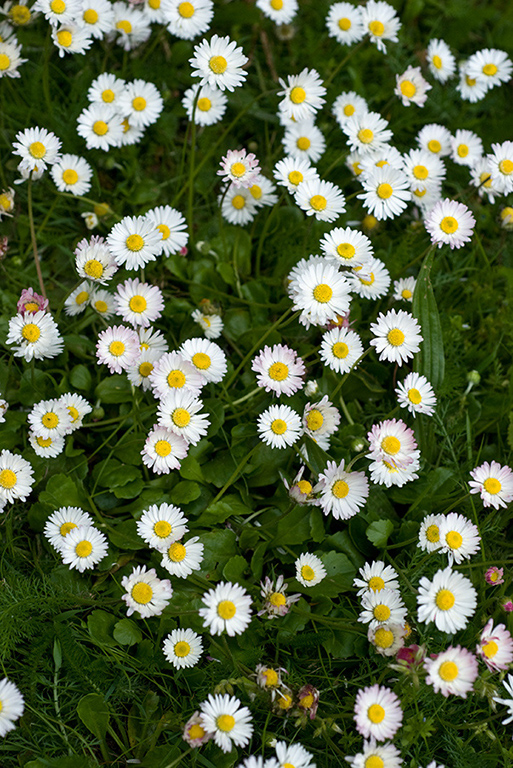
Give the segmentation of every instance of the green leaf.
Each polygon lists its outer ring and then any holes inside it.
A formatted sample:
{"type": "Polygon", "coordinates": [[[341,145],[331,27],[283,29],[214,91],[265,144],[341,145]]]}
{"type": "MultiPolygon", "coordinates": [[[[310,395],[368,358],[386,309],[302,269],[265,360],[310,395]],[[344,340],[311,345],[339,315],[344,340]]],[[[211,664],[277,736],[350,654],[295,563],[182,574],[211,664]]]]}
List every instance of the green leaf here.
{"type": "Polygon", "coordinates": [[[87,366],[81,364],[74,366],[70,374],[70,382],[73,387],[80,390],[87,391],[91,386],[92,380],[91,375],[87,366]]]}
{"type": "Polygon", "coordinates": [[[123,485],[122,487],[114,489],[114,494],[116,498],[121,499],[131,499],[137,497],[140,493],[144,487],[144,482],[141,478],[137,478],[123,485]]]}
{"type": "Polygon", "coordinates": [[[208,506],[197,521],[198,525],[207,527],[223,522],[232,515],[248,515],[252,510],[245,505],[236,494],[227,494],[223,499],[208,506]]]}
{"type": "Polygon", "coordinates": [[[102,742],[104,741],[109,723],[110,715],[109,710],[102,695],[94,693],[90,693],[82,697],[79,702],[77,708],[77,713],[80,719],[92,734],[102,742]]]}
{"type": "Polygon", "coordinates": [[[170,493],[173,504],[187,504],[199,498],[201,494],[201,487],[198,483],[190,481],[180,481],[173,489],[170,493]]]}
{"type": "Polygon", "coordinates": [[[420,345],[420,351],[415,355],[413,364],[414,370],[426,376],[428,380],[436,391],[440,386],[444,378],[445,366],[444,349],[441,325],[437,306],[431,282],[430,273],[436,248],[432,247],[427,254],[421,267],[417,279],[412,302],[412,313],[421,326],[421,333],[423,340],[420,345]]]}
{"type": "Polygon", "coordinates": [[[87,623],[88,632],[95,641],[101,645],[115,646],[117,643],[113,637],[113,630],[116,623],[116,617],[109,613],[100,609],[96,609],[88,616],[87,623]]]}
{"type": "Polygon", "coordinates": [[[223,577],[229,581],[234,582],[242,582],[245,570],[249,568],[249,565],[245,558],[240,555],[236,555],[229,559],[223,569],[223,577]]]}
{"type": "Polygon", "coordinates": [[[276,541],[282,543],[289,544],[300,544],[310,539],[310,511],[308,507],[297,505],[288,513],[282,517],[278,522],[276,534],[276,541]]]}
{"type": "Polygon", "coordinates": [[[324,516],[322,512],[318,508],[314,508],[310,514],[310,535],[312,540],[318,543],[322,542],[325,537],[324,520],[324,516]]]}
{"type": "Polygon", "coordinates": [[[97,466],[93,475],[97,481],[98,485],[105,488],[113,489],[124,486],[136,479],[142,479],[141,470],[137,467],[124,464],[116,460],[110,459],[97,466]]]}
{"type": "Polygon", "coordinates": [[[122,645],[131,646],[139,643],[142,639],[142,633],[139,628],[134,622],[127,618],[125,618],[117,622],[114,627],[113,634],[114,638],[122,645]]]}
{"type": "Polygon", "coordinates": [[[132,401],[132,387],[126,376],[118,374],[108,376],[102,380],[95,390],[95,397],[102,402],[111,404],[128,402],[132,401]]]}
{"type": "Polygon", "coordinates": [[[63,506],[82,506],[83,500],[75,484],[71,478],[64,474],[58,474],[51,477],[46,485],[46,489],[39,494],[39,501],[52,507],[57,509],[63,506]]]}
{"type": "Polygon", "coordinates": [[[121,549],[136,550],[142,549],[145,545],[141,538],[137,535],[137,526],[135,520],[129,520],[121,523],[108,531],[108,537],[110,542],[121,549]]]}
{"type": "Polygon", "coordinates": [[[394,528],[394,524],[388,519],[373,522],[367,527],[366,532],[367,537],[377,548],[385,547],[389,537],[394,528]]]}
{"type": "Polygon", "coordinates": [[[204,481],[202,470],[200,464],[194,457],[189,455],[185,457],[181,464],[180,471],[179,469],[180,474],[184,479],[202,482],[204,481]]]}

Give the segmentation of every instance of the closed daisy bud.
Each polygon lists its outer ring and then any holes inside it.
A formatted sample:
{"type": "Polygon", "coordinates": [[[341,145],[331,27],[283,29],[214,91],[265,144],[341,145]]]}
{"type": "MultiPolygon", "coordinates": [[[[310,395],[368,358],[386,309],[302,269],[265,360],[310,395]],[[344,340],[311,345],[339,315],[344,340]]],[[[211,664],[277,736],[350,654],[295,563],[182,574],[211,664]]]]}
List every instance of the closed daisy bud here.
{"type": "Polygon", "coordinates": [[[189,668],[196,665],[202,654],[203,648],[201,636],[189,629],[174,629],[165,639],[163,645],[163,651],[166,658],[176,669],[189,668]]]}

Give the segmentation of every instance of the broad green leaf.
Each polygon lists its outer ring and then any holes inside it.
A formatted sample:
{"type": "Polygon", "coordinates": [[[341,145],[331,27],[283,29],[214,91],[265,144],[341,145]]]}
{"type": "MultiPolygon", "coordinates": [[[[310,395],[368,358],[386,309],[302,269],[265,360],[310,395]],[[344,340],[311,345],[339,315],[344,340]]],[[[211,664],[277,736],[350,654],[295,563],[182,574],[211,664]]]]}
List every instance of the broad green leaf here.
{"type": "Polygon", "coordinates": [[[126,376],[115,374],[107,377],[102,380],[95,390],[95,397],[102,402],[111,404],[129,402],[132,400],[132,387],[126,376]]]}
{"type": "Polygon", "coordinates": [[[144,543],[137,533],[136,520],[129,520],[121,523],[107,532],[108,538],[111,543],[120,549],[137,550],[141,549],[145,547],[144,543]]]}
{"type": "Polygon", "coordinates": [[[245,558],[240,555],[236,555],[229,559],[223,569],[223,577],[229,581],[234,582],[242,582],[245,570],[249,568],[249,565],[245,558]]]}
{"type": "Polygon", "coordinates": [[[90,388],[92,381],[90,372],[87,366],[81,364],[75,366],[70,373],[70,382],[73,387],[80,390],[86,391],[90,388]]]}
{"type": "Polygon", "coordinates": [[[122,645],[131,646],[139,643],[142,639],[142,633],[138,626],[131,620],[126,618],[117,622],[114,627],[113,634],[114,638],[122,645]]]}
{"type": "Polygon", "coordinates": [[[367,537],[377,548],[385,547],[389,537],[394,528],[394,524],[388,519],[373,522],[367,527],[366,532],[367,537]]]}
{"type": "Polygon", "coordinates": [[[217,502],[210,504],[197,521],[198,525],[208,527],[218,523],[224,522],[227,518],[233,515],[248,515],[252,510],[245,505],[236,494],[229,494],[217,502]]]}
{"type": "Polygon", "coordinates": [[[201,487],[198,483],[190,481],[180,481],[172,490],[170,494],[174,504],[186,504],[199,498],[201,494],[201,487]]]}
{"type": "Polygon", "coordinates": [[[96,609],[87,617],[87,627],[90,635],[98,644],[113,646],[118,645],[113,636],[113,630],[116,623],[116,617],[109,613],[100,609],[96,609]]]}
{"type": "Polygon", "coordinates": [[[421,267],[417,279],[412,302],[412,313],[421,326],[421,333],[423,340],[420,345],[420,351],[415,355],[413,366],[415,371],[424,375],[432,385],[435,391],[439,388],[444,378],[445,364],[442,330],[437,306],[431,282],[430,274],[435,251],[434,246],[428,252],[421,267]]]}
{"type": "Polygon", "coordinates": [[[82,506],[83,499],[77,487],[71,478],[64,474],[58,474],[53,476],[49,479],[45,490],[39,494],[39,501],[57,509],[63,506],[82,506]]]}
{"type": "Polygon", "coordinates": [[[108,707],[102,695],[94,693],[89,693],[81,698],[77,707],[77,713],[80,719],[96,738],[103,742],[108,728],[110,716],[108,707]]]}

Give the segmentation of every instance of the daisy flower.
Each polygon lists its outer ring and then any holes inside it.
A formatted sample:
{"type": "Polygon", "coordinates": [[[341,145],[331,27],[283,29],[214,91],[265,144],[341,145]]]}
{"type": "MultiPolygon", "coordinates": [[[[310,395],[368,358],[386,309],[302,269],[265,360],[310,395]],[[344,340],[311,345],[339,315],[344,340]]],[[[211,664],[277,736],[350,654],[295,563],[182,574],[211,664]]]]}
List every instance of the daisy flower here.
{"type": "Polygon", "coordinates": [[[502,681],[505,688],[512,698],[508,699],[504,699],[497,697],[493,697],[493,701],[504,705],[508,707],[508,716],[506,720],[502,721],[502,724],[507,725],[513,721],[513,675],[509,674],[507,683],[505,680],[502,681]]]}
{"type": "Polygon", "coordinates": [[[326,20],[326,24],[329,36],[334,38],[341,44],[346,45],[350,45],[362,39],[365,33],[361,12],[361,8],[346,2],[336,2],[330,6],[326,20]]]}
{"type": "Polygon", "coordinates": [[[368,237],[360,232],[349,227],[343,228],[336,228],[332,230],[323,237],[320,242],[320,246],[326,258],[340,267],[348,267],[352,268],[366,264],[373,254],[372,246],[368,237]]]}
{"type": "Polygon", "coordinates": [[[9,320],[9,330],[6,343],[16,345],[13,350],[15,357],[22,357],[28,362],[33,359],[41,360],[55,357],[62,351],[64,343],[57,326],[51,315],[43,310],[18,314],[9,320]]]}
{"type": "Polygon", "coordinates": [[[394,486],[401,487],[406,483],[418,479],[417,471],[420,465],[419,458],[420,452],[416,450],[408,464],[400,465],[390,459],[377,459],[370,464],[369,469],[371,476],[371,481],[376,484],[388,487],[394,486]]]}
{"type": "Polygon", "coordinates": [[[296,14],[298,9],[298,4],[297,0],[256,0],[256,5],[264,14],[267,17],[279,25],[288,25],[292,21],[296,14]]]}
{"type": "Polygon", "coordinates": [[[114,146],[119,146],[123,132],[123,125],[122,118],[113,104],[98,103],[94,103],[82,110],[77,119],[77,133],[85,140],[87,149],[100,149],[107,152],[114,146]]]}
{"type": "Polygon", "coordinates": [[[278,198],[275,185],[266,177],[260,174],[259,174],[249,188],[249,191],[257,208],[274,205],[278,202],[278,198]]]}
{"type": "Polygon", "coordinates": [[[474,494],[479,493],[483,502],[484,507],[492,506],[497,510],[501,507],[506,507],[513,499],[513,473],[510,467],[506,465],[502,466],[496,461],[485,462],[481,465],[470,472],[472,479],[469,483],[470,489],[470,493],[474,494]]]}
{"type": "Polygon", "coordinates": [[[320,357],[324,364],[337,373],[342,374],[349,372],[355,365],[363,353],[363,347],[360,339],[355,332],[346,328],[334,328],[323,335],[319,352],[320,357]]]}
{"type": "Polygon", "coordinates": [[[160,244],[162,253],[167,256],[180,252],[186,245],[188,241],[187,225],[183,216],[180,212],[168,205],[156,207],[147,212],[144,218],[161,234],[161,240],[160,244]]]}
{"type": "Polygon", "coordinates": [[[400,407],[407,408],[411,414],[422,413],[428,416],[433,415],[437,401],[432,387],[427,378],[417,373],[411,372],[406,377],[403,382],[399,383],[395,390],[400,407]]]}
{"type": "Polygon", "coordinates": [[[314,124],[313,119],[307,119],[287,126],[282,142],[286,154],[298,158],[303,158],[307,160],[311,163],[316,163],[323,154],[326,148],[326,142],[322,133],[314,124]]]}
{"type": "Polygon", "coordinates": [[[298,272],[290,287],[293,292],[293,310],[302,310],[298,321],[308,329],[311,324],[323,326],[330,321],[336,321],[338,315],[345,315],[349,310],[351,298],[349,284],[346,278],[340,274],[335,266],[320,259],[311,259],[298,272]]]}
{"type": "Polygon", "coordinates": [[[88,29],[71,22],[67,22],[64,26],[52,29],[51,34],[52,39],[59,52],[61,58],[68,54],[84,54],[91,47],[93,40],[88,29]]]}
{"type": "Polygon", "coordinates": [[[114,297],[107,290],[103,290],[98,288],[94,288],[91,293],[90,298],[90,305],[98,314],[106,319],[108,319],[114,315],[116,311],[114,297]]]}
{"type": "MultiPolygon", "coordinates": [[[[337,122],[342,129],[347,122],[352,116],[361,117],[369,111],[366,100],[354,91],[343,92],[337,97],[333,103],[331,111],[337,122]]],[[[359,7],[350,6],[355,11],[360,12],[359,7]]]]}
{"type": "Polygon", "coordinates": [[[168,350],[168,343],[161,332],[152,327],[148,328],[140,327],[136,329],[139,338],[141,351],[147,350],[148,351],[154,352],[160,356],[164,355],[168,350]]]}
{"type": "Polygon", "coordinates": [[[296,121],[301,121],[313,117],[317,111],[321,109],[325,101],[326,88],[322,84],[319,74],[315,69],[310,70],[306,67],[299,75],[288,75],[287,82],[280,78],[279,83],[283,90],[278,91],[278,96],[283,96],[280,106],[281,111],[288,117],[292,118],[296,121]]]}
{"type": "Polygon", "coordinates": [[[198,323],[204,332],[206,338],[210,340],[217,338],[222,335],[224,324],[222,318],[217,314],[206,314],[200,309],[196,309],[191,314],[192,319],[197,323],[198,323]]]}
{"type": "Polygon", "coordinates": [[[411,303],[416,284],[416,279],[412,277],[407,277],[394,281],[393,287],[394,291],[393,298],[397,300],[403,300],[411,303]]]}
{"type": "MultiPolygon", "coordinates": [[[[124,90],[126,81],[110,73],[102,73],[92,81],[87,93],[87,97],[90,103],[111,104],[117,106],[119,98],[124,90]]],[[[92,0],[84,0],[89,5],[92,0]]],[[[94,0],[94,2],[104,2],[104,0],[94,0]]]]}
{"type": "Polygon", "coordinates": [[[199,570],[203,557],[204,545],[199,542],[199,537],[194,537],[185,542],[175,542],[169,545],[166,549],[162,551],[163,557],[161,561],[161,566],[165,568],[170,574],[179,578],[185,578],[196,570],[199,570]]]}
{"type": "Polygon", "coordinates": [[[135,48],[150,37],[151,33],[151,28],[143,12],[124,2],[113,2],[112,7],[114,14],[114,23],[113,28],[115,33],[117,34],[116,43],[122,47],[125,51],[129,51],[135,48]]]}
{"type": "Polygon", "coordinates": [[[400,215],[411,200],[411,194],[409,188],[409,181],[403,172],[391,166],[387,165],[362,175],[362,185],[365,191],[357,196],[363,203],[368,212],[374,215],[378,221],[388,219],[400,215]]]}
{"type": "Polygon", "coordinates": [[[354,267],[353,272],[348,275],[352,290],[358,295],[363,298],[372,299],[380,298],[386,294],[390,285],[391,280],[389,271],[381,260],[372,257],[361,267],[354,267]]]}
{"type": "Polygon", "coordinates": [[[303,426],[305,433],[310,437],[315,440],[322,436],[330,436],[336,432],[340,423],[340,414],[338,410],[329,400],[326,394],[321,400],[313,404],[307,402],[303,414],[303,426]]]}
{"type": "Polygon", "coordinates": [[[432,188],[440,186],[446,175],[446,169],[442,160],[438,155],[424,149],[412,149],[402,157],[402,162],[401,166],[409,181],[412,189],[423,188],[432,188]]]}
{"type": "Polygon", "coordinates": [[[214,695],[209,694],[208,699],[202,703],[200,708],[201,716],[201,724],[206,731],[214,734],[213,738],[216,744],[226,753],[232,750],[234,744],[240,747],[246,746],[249,742],[253,733],[252,716],[250,711],[247,707],[241,706],[241,702],[235,697],[226,694],[222,695],[218,694],[214,695]]]}
{"type": "Polygon", "coordinates": [[[92,287],[88,281],[83,281],[80,285],[69,294],[64,303],[65,313],[70,316],[75,316],[84,312],[90,302],[92,287]]]}
{"type": "Polygon", "coordinates": [[[403,714],[400,701],[396,694],[388,688],[376,684],[359,690],[356,699],[354,711],[354,718],[358,732],[366,738],[373,737],[379,742],[393,737],[402,724],[403,714]]]}
{"type": "Polygon", "coordinates": [[[295,351],[284,345],[278,344],[271,347],[265,346],[253,360],[250,367],[257,375],[257,385],[264,388],[266,392],[274,391],[278,395],[284,394],[290,396],[302,389],[304,384],[303,379],[306,369],[303,361],[295,351]]]}
{"type": "Polygon", "coordinates": [[[33,483],[33,470],[31,464],[19,455],[15,454],[8,450],[4,449],[0,452],[0,507],[4,507],[6,503],[13,503],[18,499],[25,501],[31,491],[33,483]]]}
{"type": "Polygon", "coordinates": [[[18,67],[29,60],[21,57],[22,48],[21,45],[17,45],[14,41],[10,42],[3,40],[0,43],[0,78],[3,77],[19,78],[20,74],[18,71],[18,67]]]}
{"type": "Polygon", "coordinates": [[[478,51],[470,56],[466,63],[466,72],[469,77],[486,83],[487,89],[507,82],[511,79],[513,68],[513,64],[507,55],[505,51],[489,48],[478,51]]]}
{"type": "Polygon", "coordinates": [[[226,156],[221,159],[221,167],[216,174],[221,176],[225,182],[230,183],[237,188],[242,187],[249,188],[252,184],[260,172],[259,161],[253,153],[248,154],[245,148],[238,150],[228,150],[226,156]]]}
{"type": "Polygon", "coordinates": [[[375,336],[369,343],[376,348],[380,361],[385,360],[396,363],[400,366],[419,351],[423,338],[420,333],[421,329],[413,315],[402,310],[397,311],[393,309],[388,311],[385,315],[380,312],[376,323],[371,323],[370,330],[375,336]]]}
{"type": "MultiPolygon", "coordinates": [[[[83,24],[91,37],[98,39],[102,39],[105,35],[111,31],[114,25],[114,14],[112,10],[111,3],[106,0],[82,0],[80,12],[76,17],[79,22],[83,24]]],[[[94,100],[89,98],[90,101],[94,100]]]]}
{"type": "Polygon", "coordinates": [[[200,635],[188,628],[186,629],[174,629],[165,639],[163,645],[163,652],[168,662],[172,664],[176,669],[189,668],[195,666],[200,658],[203,650],[202,640],[200,635]]]}
{"type": "Polygon", "coordinates": [[[221,213],[224,219],[231,224],[242,226],[252,221],[257,213],[258,208],[254,199],[248,189],[231,184],[228,188],[228,192],[224,192],[218,197],[218,201],[221,205],[221,213]]]}
{"type": "Polygon", "coordinates": [[[104,285],[109,282],[118,269],[118,267],[103,237],[96,236],[92,236],[89,241],[85,238],[78,243],[74,251],[76,268],[79,276],[95,283],[104,285]]]}
{"type": "Polygon", "coordinates": [[[159,426],[165,427],[183,438],[192,445],[196,445],[207,433],[210,421],[207,415],[200,412],[203,406],[203,402],[193,394],[183,389],[174,389],[164,396],[158,405],[157,418],[159,426]]]}
{"type": "MultiPolygon", "coordinates": [[[[3,215],[10,217],[12,212],[14,209],[14,200],[15,194],[14,189],[11,187],[6,190],[4,188],[0,193],[0,220],[3,215]]],[[[19,306],[19,300],[17,308],[19,312],[28,311],[23,308],[19,306]]],[[[31,288],[27,290],[34,290],[31,288]]],[[[25,292],[27,289],[24,289],[25,292]]]]}
{"type": "Polygon", "coordinates": [[[385,587],[379,591],[365,591],[361,597],[362,611],[358,618],[359,622],[369,624],[370,628],[374,628],[379,625],[389,623],[404,625],[406,618],[407,610],[398,591],[391,589],[385,587]]]}
{"type": "Polygon", "coordinates": [[[184,2],[181,0],[169,0],[164,7],[164,14],[165,20],[168,24],[167,28],[170,33],[181,39],[190,40],[199,35],[205,34],[209,29],[214,11],[214,5],[212,0],[187,0],[184,2]]]}
{"type": "Polygon", "coordinates": [[[196,711],[187,722],[184,727],[182,739],[183,738],[191,747],[196,748],[207,742],[213,737],[213,733],[209,733],[202,727],[202,719],[199,711],[196,711]]]}
{"type": "Polygon", "coordinates": [[[418,458],[419,454],[413,431],[402,420],[390,419],[374,425],[367,435],[367,439],[369,443],[369,452],[366,456],[371,459],[383,459],[400,468],[409,465],[414,458],[418,458]]]}
{"type": "Polygon", "coordinates": [[[291,765],[295,768],[315,768],[315,763],[312,762],[313,758],[311,754],[299,743],[293,744],[288,744],[283,741],[277,741],[274,746],[276,754],[277,766],[271,757],[269,768],[286,768],[286,766],[291,765]]]}
{"type": "Polygon", "coordinates": [[[489,202],[493,203],[496,197],[500,195],[499,189],[492,183],[492,167],[488,157],[480,157],[470,169],[471,177],[470,183],[476,188],[480,197],[487,196],[489,202]]]}
{"type": "Polygon", "coordinates": [[[152,505],[146,510],[142,514],[140,518],[137,522],[137,533],[149,546],[156,549],[161,552],[165,551],[171,544],[181,539],[188,530],[187,519],[180,508],[168,503],[163,503],[160,505],[152,505]]]}
{"type": "Polygon", "coordinates": [[[492,184],[500,192],[505,195],[513,192],[513,141],[506,141],[501,144],[491,144],[492,154],[485,155],[490,167],[492,179],[492,184]]]}
{"type": "Polygon", "coordinates": [[[46,438],[51,438],[63,436],[72,432],[72,418],[71,414],[65,405],[57,399],[39,401],[28,414],[28,421],[34,434],[46,438]]]}
{"type": "Polygon", "coordinates": [[[345,210],[345,198],[340,188],[330,182],[319,179],[309,181],[305,181],[299,184],[295,193],[295,199],[298,206],[307,213],[308,216],[315,216],[316,220],[331,222],[336,220],[345,210]]]}
{"type": "Polygon", "coordinates": [[[286,448],[292,445],[298,440],[302,433],[301,417],[287,405],[272,405],[258,417],[257,424],[257,428],[260,439],[267,445],[273,448],[286,448]]]}
{"type": "Polygon", "coordinates": [[[141,282],[137,279],[128,279],[123,283],[119,284],[115,295],[116,307],[116,313],[121,316],[124,322],[132,324],[134,327],[140,325],[147,327],[153,322],[160,317],[164,306],[162,291],[156,286],[141,282]]]}
{"type": "Polygon", "coordinates": [[[430,72],[437,80],[443,84],[449,79],[454,76],[456,69],[456,60],[449,47],[443,40],[434,38],[430,40],[427,49],[427,61],[430,72]]]}
{"type": "Polygon", "coordinates": [[[451,249],[460,247],[471,240],[475,223],[475,219],[467,206],[454,200],[444,199],[437,203],[427,215],[424,222],[426,229],[431,236],[431,242],[437,244],[439,248],[444,244],[450,245],[451,249]]]}
{"type": "Polygon", "coordinates": [[[151,387],[151,383],[149,377],[153,370],[153,364],[156,359],[158,359],[158,354],[144,349],[134,364],[126,369],[127,377],[131,384],[138,387],[142,387],[143,391],[148,391],[151,387]]]}
{"type": "Polygon", "coordinates": [[[420,210],[421,215],[424,216],[442,199],[442,185],[440,184],[426,186],[419,183],[412,183],[411,187],[412,201],[420,210]]]}
{"type": "Polygon", "coordinates": [[[504,569],[496,566],[492,566],[486,571],[484,575],[486,582],[490,585],[495,586],[504,583],[503,575],[504,569]]]}
{"type": "Polygon", "coordinates": [[[136,127],[146,127],[156,122],[160,115],[163,109],[163,100],[158,90],[154,84],[140,79],[136,79],[126,84],[116,103],[118,110],[123,116],[127,118],[130,124],[136,127]]]}
{"type": "Polygon", "coordinates": [[[61,454],[65,447],[65,441],[64,437],[45,438],[38,436],[31,432],[28,433],[29,441],[36,454],[42,458],[54,458],[61,454]]]}
{"type": "Polygon", "coordinates": [[[226,356],[222,349],[214,342],[201,338],[196,337],[186,340],[179,349],[180,353],[185,360],[190,362],[207,383],[219,383],[225,376],[227,369],[227,365],[226,356]]]}
{"type": "Polygon", "coordinates": [[[194,112],[194,122],[200,126],[210,126],[220,121],[223,117],[225,113],[227,104],[227,97],[224,92],[206,85],[202,86],[195,84],[185,92],[182,100],[182,104],[187,113],[188,119],[192,121],[194,112]],[[199,94],[197,100],[195,99],[199,89],[199,94]],[[196,100],[196,109],[193,108],[196,100]]]}
{"type": "Polygon", "coordinates": [[[80,526],[94,526],[94,521],[88,513],[78,507],[61,507],[48,518],[45,524],[44,533],[49,542],[56,550],[61,551],[63,541],[70,531],[80,526]]]}
{"type": "Polygon", "coordinates": [[[442,515],[427,515],[424,519],[420,527],[419,534],[419,540],[417,544],[423,551],[432,552],[439,550],[442,546],[442,543],[440,535],[440,527],[442,520],[442,515]]]}
{"type": "Polygon", "coordinates": [[[202,596],[202,602],[204,607],[199,609],[199,614],[203,619],[203,626],[208,629],[212,635],[221,635],[225,630],[229,636],[241,634],[245,631],[251,620],[251,597],[241,585],[228,582],[221,582],[202,596]]]}
{"type": "Polygon", "coordinates": [[[478,665],[476,657],[466,649],[459,646],[450,647],[445,651],[437,655],[435,659],[427,657],[424,661],[424,667],[427,673],[426,682],[433,686],[435,692],[440,692],[444,696],[455,695],[465,699],[472,690],[474,682],[478,676],[478,665]]]}
{"type": "Polygon", "coordinates": [[[359,588],[356,596],[361,596],[369,592],[380,592],[385,588],[393,591],[399,589],[398,575],[394,568],[389,565],[385,565],[384,561],[375,561],[371,563],[366,563],[363,567],[359,569],[359,573],[362,578],[355,578],[352,585],[359,588]]]}
{"type": "Polygon", "coordinates": [[[478,135],[473,132],[468,130],[458,129],[451,139],[451,147],[452,149],[451,158],[455,163],[473,168],[483,155],[483,146],[482,141],[478,135]]]}
{"type": "Polygon", "coordinates": [[[5,678],[0,681],[0,737],[4,737],[7,733],[15,728],[14,721],[21,717],[24,711],[24,699],[15,684],[5,678]]]}
{"type": "Polygon", "coordinates": [[[274,168],[273,173],[278,185],[285,187],[290,193],[294,193],[303,181],[312,181],[318,178],[318,174],[315,168],[311,166],[308,159],[291,156],[277,162],[274,168]]]}
{"type": "Polygon", "coordinates": [[[133,568],[131,575],[122,577],[121,586],[127,591],[121,598],[128,606],[127,616],[131,616],[136,610],[143,619],[153,616],[159,616],[167,605],[172,596],[173,592],[170,581],[166,579],[162,580],[158,578],[155,569],[147,570],[145,566],[138,566],[133,568]]]}
{"type": "Polygon", "coordinates": [[[421,149],[428,151],[440,157],[451,154],[451,134],[444,126],[437,124],[426,124],[421,130],[417,136],[417,143],[421,149]]]}
{"type": "Polygon", "coordinates": [[[503,623],[493,627],[493,619],[489,619],[482,631],[479,642],[476,647],[476,652],[482,659],[490,671],[493,672],[507,669],[513,661],[513,640],[510,633],[503,623]]]}
{"type": "Polygon", "coordinates": [[[368,640],[376,649],[379,654],[385,656],[395,656],[398,650],[404,647],[405,630],[403,625],[391,623],[377,624],[375,627],[369,626],[368,635],[368,640]]]}
{"type": "Polygon", "coordinates": [[[105,535],[92,526],[86,525],[82,525],[71,530],[63,540],[61,546],[61,552],[63,564],[69,565],[69,569],[76,569],[82,572],[87,569],[91,569],[104,558],[108,550],[108,542],[105,535]]]}
{"type": "Polygon", "coordinates": [[[467,61],[459,64],[459,81],[455,88],[460,93],[461,98],[472,103],[476,103],[484,98],[488,90],[488,84],[484,77],[482,78],[474,78],[469,76],[467,66],[467,61]]]}
{"type": "Polygon", "coordinates": [[[415,67],[409,66],[402,75],[396,75],[396,87],[393,92],[401,99],[403,106],[409,107],[412,103],[423,108],[427,98],[427,93],[432,87],[422,76],[420,67],[415,67]]]}
{"type": "Polygon", "coordinates": [[[17,155],[21,157],[19,168],[29,172],[37,170],[44,170],[59,160],[60,156],[61,141],[52,133],[43,128],[36,127],[26,129],[17,133],[13,145],[13,154],[17,155]]]}
{"type": "Polygon", "coordinates": [[[207,84],[214,88],[218,88],[223,91],[226,89],[232,91],[242,84],[248,75],[243,68],[249,59],[243,54],[243,49],[228,37],[220,37],[215,33],[210,41],[204,40],[194,48],[194,55],[189,61],[192,68],[191,77],[201,77],[200,84],[202,86],[207,84]]]}
{"type": "Polygon", "coordinates": [[[39,14],[36,12],[32,12],[27,6],[27,0],[19,0],[19,3],[14,0],[7,0],[3,6],[3,11],[7,16],[9,21],[17,26],[25,26],[35,19],[39,14]]]}
{"type": "Polygon", "coordinates": [[[161,232],[145,217],[134,217],[126,216],[114,226],[107,238],[107,244],[118,266],[123,266],[129,270],[136,270],[155,260],[157,256],[161,251],[161,232]]]}
{"type": "Polygon", "coordinates": [[[184,389],[197,396],[200,392],[205,383],[204,377],[192,363],[184,359],[179,352],[164,353],[155,364],[152,372],[150,375],[150,381],[155,397],[162,398],[172,391],[184,389]]]}
{"type": "Polygon", "coordinates": [[[121,325],[119,326],[110,326],[99,334],[96,348],[97,350],[96,355],[99,363],[108,365],[110,373],[122,373],[122,371],[133,365],[140,353],[138,336],[133,330],[121,325]]]}
{"type": "Polygon", "coordinates": [[[434,622],[440,631],[451,634],[467,626],[469,618],[474,614],[477,603],[477,593],[469,579],[448,567],[443,570],[438,570],[431,581],[427,577],[422,577],[419,584],[417,600],[418,604],[418,620],[427,623],[434,622]]]}
{"type": "Polygon", "coordinates": [[[388,122],[379,113],[371,112],[360,115],[354,113],[342,127],[343,132],[348,136],[347,141],[351,150],[359,152],[363,156],[381,150],[392,138],[392,131],[388,129],[388,122]]]}
{"type": "Polygon", "coordinates": [[[345,471],[345,463],[343,459],[338,465],[333,461],[328,461],[324,472],[319,474],[319,481],[312,491],[321,494],[317,502],[325,515],[332,514],[334,518],[347,520],[357,514],[365,504],[369,493],[368,480],[363,472],[345,471]]]}
{"type": "Polygon", "coordinates": [[[261,610],[256,614],[259,616],[265,616],[270,619],[276,618],[287,614],[291,605],[300,599],[300,594],[287,595],[285,594],[288,584],[284,582],[284,577],[279,574],[275,582],[266,576],[264,582],[261,582],[261,595],[264,600],[264,604],[261,610]]]}
{"type": "Polygon", "coordinates": [[[464,516],[454,512],[441,516],[439,528],[440,534],[441,552],[448,555],[449,565],[453,565],[454,561],[458,564],[476,554],[480,548],[480,537],[478,528],[464,516]]]}
{"type": "Polygon", "coordinates": [[[365,30],[369,35],[371,42],[373,42],[381,52],[386,53],[385,39],[393,42],[398,42],[397,33],[401,26],[400,22],[396,15],[395,10],[391,5],[381,0],[368,0],[366,6],[362,7],[362,22],[365,30]]]}
{"type": "Polygon", "coordinates": [[[74,20],[80,11],[80,0],[36,0],[33,6],[34,10],[42,12],[49,23],[54,27],[74,20]]]}
{"type": "Polygon", "coordinates": [[[507,231],[513,230],[513,207],[507,206],[500,210],[500,215],[501,227],[507,231]]]}
{"type": "Polygon", "coordinates": [[[327,573],[321,559],[314,555],[309,553],[304,553],[295,561],[296,575],[297,581],[304,587],[313,587],[320,583],[325,577],[327,573]]]}

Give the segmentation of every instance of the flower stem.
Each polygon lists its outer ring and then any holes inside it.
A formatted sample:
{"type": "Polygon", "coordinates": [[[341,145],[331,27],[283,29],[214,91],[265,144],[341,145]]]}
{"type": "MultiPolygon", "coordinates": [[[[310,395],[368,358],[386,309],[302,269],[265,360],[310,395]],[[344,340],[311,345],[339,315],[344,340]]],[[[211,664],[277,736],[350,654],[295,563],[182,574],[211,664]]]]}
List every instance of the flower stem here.
{"type": "Polygon", "coordinates": [[[32,246],[33,254],[38,278],[41,292],[44,298],[46,298],[46,292],[42,275],[40,262],[38,254],[33,214],[32,197],[32,173],[31,172],[28,181],[27,197],[29,222],[32,246]]]}

